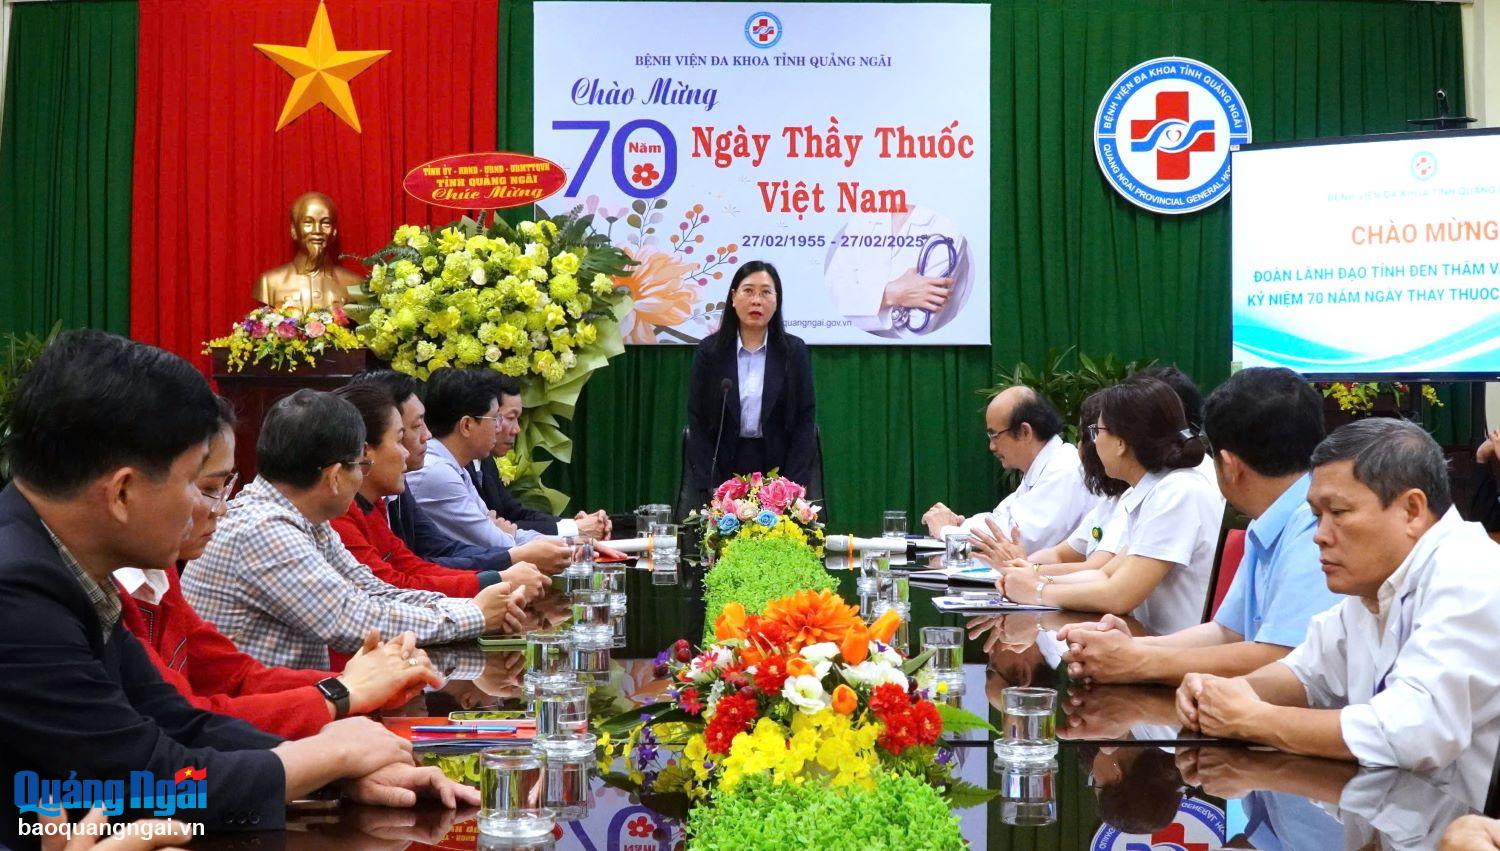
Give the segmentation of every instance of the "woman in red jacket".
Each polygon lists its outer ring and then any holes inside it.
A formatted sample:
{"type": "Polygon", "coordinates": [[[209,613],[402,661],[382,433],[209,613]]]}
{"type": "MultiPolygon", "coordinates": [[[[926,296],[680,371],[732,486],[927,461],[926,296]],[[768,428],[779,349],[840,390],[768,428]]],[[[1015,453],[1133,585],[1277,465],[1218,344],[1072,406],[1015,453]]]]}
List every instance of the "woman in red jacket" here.
{"type": "Polygon", "coordinates": [[[405,486],[407,450],[404,445],[404,424],[393,398],[386,388],[374,382],[359,382],[339,388],[333,392],[353,404],[364,420],[367,436],[365,460],[369,463],[359,492],[347,512],[331,522],[346,548],[382,581],[398,587],[435,591],[451,597],[473,597],[480,589],[504,580],[526,589],[527,600],[535,600],[552,580],[529,563],[521,562],[503,571],[471,571],[437,565],[419,557],[391,530],[384,499],[401,493],[405,486]]]}
{"type": "MultiPolygon", "coordinates": [[[[143,571],[129,567],[116,572],[126,627],[139,639],[164,677],[197,707],[243,719],[272,734],[294,739],[312,735],[333,719],[403,705],[428,685],[441,686],[441,680],[409,633],[381,644],[378,633],[372,629],[363,649],[349,660],[342,673],[267,667],[236,648],[233,642],[199,617],[182,595],[175,571],[143,571]]],[[[234,443],[232,410],[220,399],[222,427],[212,442],[197,483],[203,496],[194,510],[192,527],[178,555],[179,565],[201,555],[223,514],[236,477],[233,471],[234,443]]]]}

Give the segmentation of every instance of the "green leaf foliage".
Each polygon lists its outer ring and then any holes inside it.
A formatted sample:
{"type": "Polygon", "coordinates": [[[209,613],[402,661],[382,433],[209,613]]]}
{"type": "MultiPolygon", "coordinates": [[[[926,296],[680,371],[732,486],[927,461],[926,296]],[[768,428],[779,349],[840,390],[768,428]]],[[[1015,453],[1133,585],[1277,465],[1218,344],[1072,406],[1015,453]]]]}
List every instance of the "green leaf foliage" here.
{"type": "Polygon", "coordinates": [[[11,413],[16,393],[22,379],[29,371],[49,343],[60,333],[62,323],[57,323],[44,338],[33,334],[6,333],[0,336],[0,486],[10,479],[11,464],[11,413]]]}
{"type": "Polygon", "coordinates": [[[834,590],[838,581],[829,574],[813,549],[802,542],[784,538],[734,538],[726,545],[723,556],[706,575],[704,581],[706,610],[705,631],[707,639],[713,636],[713,625],[725,606],[732,602],[739,602],[748,613],[761,613],[769,601],[790,595],[800,590],[834,590]]]}
{"type": "Polygon", "coordinates": [[[942,721],[943,733],[957,733],[977,729],[981,729],[998,735],[999,731],[984,719],[973,713],[938,701],[935,706],[942,721]]]}
{"type": "Polygon", "coordinates": [[[919,777],[898,774],[879,776],[873,789],[831,787],[824,784],[775,784],[765,778],[749,778],[729,792],[716,792],[709,803],[696,807],[687,818],[688,848],[694,851],[743,851],[747,849],[818,849],[822,851],[867,851],[871,849],[932,849],[940,851],[964,849],[957,819],[943,795],[919,777]]]}
{"type": "Polygon", "coordinates": [[[1094,358],[1070,348],[1051,349],[1040,368],[1024,362],[1017,363],[1008,373],[1001,373],[995,386],[982,391],[989,398],[1008,388],[1020,385],[1030,387],[1057,407],[1065,422],[1065,440],[1077,444],[1079,414],[1083,401],[1094,392],[1116,383],[1134,373],[1155,365],[1157,360],[1122,360],[1112,353],[1100,358],[1094,358]]]}

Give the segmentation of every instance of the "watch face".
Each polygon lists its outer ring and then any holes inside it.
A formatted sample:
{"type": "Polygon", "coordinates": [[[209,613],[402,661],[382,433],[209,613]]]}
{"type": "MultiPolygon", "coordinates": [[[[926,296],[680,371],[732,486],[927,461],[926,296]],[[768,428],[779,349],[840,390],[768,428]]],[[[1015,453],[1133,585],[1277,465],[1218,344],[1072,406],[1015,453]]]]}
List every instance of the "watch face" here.
{"type": "Polygon", "coordinates": [[[331,700],[343,700],[348,698],[349,694],[346,686],[336,676],[317,682],[317,687],[323,695],[331,700]]]}

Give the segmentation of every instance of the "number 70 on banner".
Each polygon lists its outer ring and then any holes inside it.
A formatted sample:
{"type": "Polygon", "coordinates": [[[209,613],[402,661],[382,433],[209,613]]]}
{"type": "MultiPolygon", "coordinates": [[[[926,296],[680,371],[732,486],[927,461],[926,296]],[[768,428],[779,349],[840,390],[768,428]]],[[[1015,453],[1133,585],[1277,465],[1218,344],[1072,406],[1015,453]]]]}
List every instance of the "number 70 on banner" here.
{"type": "MultiPolygon", "coordinates": [[[[677,172],[677,144],[671,130],[659,121],[648,119],[636,119],[621,125],[613,135],[610,147],[610,171],[614,182],[621,192],[633,198],[646,199],[662,195],[673,185],[677,172]],[[631,137],[639,131],[654,133],[661,141],[632,141],[631,137]],[[630,175],[626,174],[627,158],[630,154],[640,156],[642,161],[633,165],[630,175]],[[659,158],[661,162],[661,172],[657,173],[653,162],[659,158]]],[[[564,197],[576,197],[611,132],[611,122],[596,120],[558,120],[552,122],[552,129],[562,131],[590,131],[594,136],[565,190],[564,197]]]]}

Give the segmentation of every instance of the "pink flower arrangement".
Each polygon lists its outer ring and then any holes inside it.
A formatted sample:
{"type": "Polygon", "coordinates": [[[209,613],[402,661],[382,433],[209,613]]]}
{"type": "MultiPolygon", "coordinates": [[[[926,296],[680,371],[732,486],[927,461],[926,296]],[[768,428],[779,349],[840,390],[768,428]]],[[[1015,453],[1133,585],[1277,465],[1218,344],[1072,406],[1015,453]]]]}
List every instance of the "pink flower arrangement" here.
{"type": "Polygon", "coordinates": [[[823,542],[822,524],[817,519],[820,508],[807,500],[805,487],[772,471],[769,475],[760,473],[734,477],[717,487],[709,504],[691,514],[688,522],[702,525],[705,546],[716,554],[727,540],[741,534],[757,537],[785,537],[800,538],[816,548],[823,542]]]}
{"type": "Polygon", "coordinates": [[[298,362],[315,365],[318,357],[332,350],[347,351],[362,348],[360,342],[348,325],[348,317],[341,308],[319,309],[305,312],[298,307],[289,305],[280,307],[262,306],[252,311],[233,326],[228,336],[208,341],[205,345],[205,354],[217,348],[229,349],[227,367],[231,372],[238,371],[253,363],[269,361],[272,368],[292,370],[298,362]]]}

